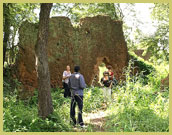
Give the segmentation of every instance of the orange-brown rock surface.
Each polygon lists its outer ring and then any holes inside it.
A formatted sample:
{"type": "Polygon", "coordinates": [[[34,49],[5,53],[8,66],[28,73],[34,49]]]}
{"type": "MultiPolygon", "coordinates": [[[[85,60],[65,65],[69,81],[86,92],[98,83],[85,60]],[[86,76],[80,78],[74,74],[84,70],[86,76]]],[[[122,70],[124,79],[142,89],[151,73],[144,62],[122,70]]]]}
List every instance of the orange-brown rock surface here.
{"type": "Polygon", "coordinates": [[[151,52],[147,52],[143,57],[144,50],[142,49],[138,49],[140,50],[134,50],[134,53],[138,56],[142,58],[143,58],[143,59],[148,61],[149,60],[151,56],[151,52]]]}
{"type": "MultiPolygon", "coordinates": [[[[99,71],[98,66],[103,62],[107,65],[111,65],[113,69],[116,78],[119,79],[122,74],[122,71],[125,66],[127,66],[128,60],[128,52],[126,43],[124,38],[121,21],[113,21],[110,17],[106,16],[98,16],[94,17],[87,17],[80,20],[78,27],[73,27],[71,23],[69,18],[65,17],[54,17],[50,19],[49,34],[48,45],[47,50],[49,65],[51,80],[51,87],[57,87],[61,86],[62,74],[66,67],[66,65],[70,65],[72,70],[75,65],[80,65],[81,69],[81,73],[84,75],[86,83],[90,85],[94,77],[99,71]]],[[[16,65],[18,70],[17,72],[17,76],[24,86],[33,88],[37,87],[37,80],[35,68],[35,58],[34,49],[37,38],[37,33],[38,25],[24,22],[21,27],[19,31],[19,45],[20,49],[16,65]]]]}
{"type": "Polygon", "coordinates": [[[161,80],[161,89],[162,91],[165,87],[169,87],[169,73],[168,76],[161,80]]]}

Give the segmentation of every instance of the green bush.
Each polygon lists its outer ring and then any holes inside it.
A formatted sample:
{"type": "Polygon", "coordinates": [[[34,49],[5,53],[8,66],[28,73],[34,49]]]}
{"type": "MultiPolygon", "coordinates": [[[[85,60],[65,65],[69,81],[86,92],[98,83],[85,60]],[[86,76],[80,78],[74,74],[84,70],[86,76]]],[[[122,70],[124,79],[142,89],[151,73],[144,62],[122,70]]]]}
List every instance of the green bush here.
{"type": "Polygon", "coordinates": [[[140,72],[141,71],[143,72],[143,76],[144,74],[145,76],[150,74],[151,73],[156,71],[156,70],[153,65],[153,64],[150,63],[139,57],[133,53],[129,52],[130,57],[131,58],[129,59],[134,61],[134,67],[138,67],[140,72]]]}
{"type": "Polygon", "coordinates": [[[108,116],[107,119],[105,126],[106,131],[118,132],[122,131],[129,132],[133,132],[137,131],[142,132],[168,132],[169,130],[169,117],[168,113],[169,107],[169,95],[168,91],[166,91],[162,93],[160,91],[160,83],[162,76],[162,75],[157,72],[153,72],[148,75],[147,76],[147,83],[145,85],[143,77],[146,76],[141,73],[134,76],[130,76],[130,71],[132,67],[130,63],[128,68],[125,72],[126,78],[124,85],[119,85],[113,88],[113,101],[111,105],[108,109],[112,112],[111,116],[108,116]]]}
{"type": "MultiPolygon", "coordinates": [[[[116,132],[124,131],[129,132],[168,132],[169,130],[169,91],[167,90],[163,92],[160,91],[160,85],[161,79],[166,75],[156,71],[158,70],[151,69],[149,75],[145,75],[142,71],[134,75],[131,73],[133,69],[133,61],[130,61],[128,66],[124,72],[125,77],[125,81],[121,82],[116,86],[112,88],[112,98],[111,102],[107,101],[108,102],[106,108],[108,112],[111,112],[111,115],[107,116],[105,125],[104,129],[109,132],[109,131],[116,132]]],[[[38,93],[35,89],[34,96],[26,100],[21,100],[17,99],[17,92],[6,93],[3,98],[3,121],[4,125],[3,127],[4,131],[9,132],[54,132],[69,131],[73,132],[73,129],[70,124],[70,98],[64,98],[63,93],[64,90],[57,88],[51,90],[52,99],[53,103],[54,111],[47,119],[43,120],[38,117],[38,111],[37,107],[38,99],[38,93]]],[[[84,104],[83,113],[89,113],[94,112],[99,110],[103,108],[104,102],[104,98],[102,88],[96,87],[91,87],[84,90],[84,104]]],[[[12,86],[6,80],[4,85],[6,86],[4,90],[8,88],[10,90],[12,86]]],[[[89,126],[87,130],[90,131],[95,131],[94,126],[89,126]]],[[[143,66],[145,71],[148,68],[143,66]]],[[[17,80],[15,84],[19,84],[17,80]]]]}
{"type": "MultiPolygon", "coordinates": [[[[4,131],[11,132],[51,132],[60,131],[58,132],[65,131],[73,131],[70,124],[70,98],[64,98],[63,95],[63,90],[61,89],[52,89],[52,94],[51,92],[54,110],[53,114],[50,115],[46,120],[42,120],[42,119],[38,117],[38,113],[37,106],[38,101],[37,96],[38,98],[38,93],[36,89],[34,92],[34,96],[26,100],[17,100],[17,95],[6,95],[4,98],[4,105],[3,103],[4,109],[4,114],[3,112],[4,118],[4,128],[3,126],[4,131]]],[[[103,99],[102,92],[99,88],[90,88],[84,90],[84,107],[83,112],[89,112],[94,111],[101,107],[103,99]]]]}
{"type": "Polygon", "coordinates": [[[12,96],[8,96],[4,97],[4,111],[3,115],[4,119],[4,128],[3,126],[4,131],[11,132],[53,132],[60,131],[58,132],[65,131],[72,131],[72,129],[69,123],[69,103],[70,99],[63,98],[62,94],[63,95],[61,90],[57,90],[56,92],[52,92],[52,97],[53,101],[54,111],[46,120],[42,120],[42,119],[38,117],[37,106],[37,91],[35,91],[35,95],[33,97],[26,101],[22,100],[16,100],[17,95],[12,96]]]}
{"type": "Polygon", "coordinates": [[[94,111],[102,107],[103,99],[104,101],[103,93],[102,89],[101,89],[97,87],[90,87],[92,88],[85,89],[84,92],[84,107],[83,111],[85,112],[89,112],[94,111]]]}

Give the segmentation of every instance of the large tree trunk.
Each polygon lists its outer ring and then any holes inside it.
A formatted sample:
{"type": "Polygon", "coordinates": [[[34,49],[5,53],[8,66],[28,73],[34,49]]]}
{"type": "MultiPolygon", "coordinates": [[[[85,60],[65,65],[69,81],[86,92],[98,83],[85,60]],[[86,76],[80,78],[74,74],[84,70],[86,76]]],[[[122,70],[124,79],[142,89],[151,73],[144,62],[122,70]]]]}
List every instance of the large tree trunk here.
{"type": "Polygon", "coordinates": [[[9,4],[4,3],[3,5],[3,9],[4,23],[3,27],[4,31],[3,29],[4,33],[3,44],[3,66],[4,68],[4,64],[6,56],[7,45],[9,40],[10,30],[10,22],[9,13],[10,15],[9,10],[9,4]]]}
{"type": "Polygon", "coordinates": [[[37,41],[35,48],[36,56],[36,65],[38,80],[38,113],[40,117],[45,118],[51,113],[53,112],[52,100],[51,95],[50,78],[48,62],[47,53],[47,44],[48,38],[49,20],[50,11],[51,9],[53,4],[48,4],[42,3],[41,6],[39,18],[39,25],[37,41]]]}

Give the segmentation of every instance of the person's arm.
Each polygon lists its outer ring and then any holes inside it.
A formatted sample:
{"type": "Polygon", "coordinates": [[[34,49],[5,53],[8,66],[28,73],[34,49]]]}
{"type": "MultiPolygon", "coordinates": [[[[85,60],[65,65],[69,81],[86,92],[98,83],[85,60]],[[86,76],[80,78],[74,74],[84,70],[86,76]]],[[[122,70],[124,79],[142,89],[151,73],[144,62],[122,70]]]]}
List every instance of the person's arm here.
{"type": "Polygon", "coordinates": [[[107,83],[109,84],[109,88],[113,87],[112,86],[112,81],[110,77],[108,77],[108,82],[107,83]]]}
{"type": "Polygon", "coordinates": [[[65,72],[64,70],[62,79],[65,80],[65,72]]]}
{"type": "Polygon", "coordinates": [[[68,76],[64,77],[63,78],[64,81],[66,79],[70,77],[68,76]]]}
{"type": "Polygon", "coordinates": [[[112,88],[112,83],[114,82],[110,81],[110,85],[109,88],[112,88]]]}
{"type": "Polygon", "coordinates": [[[80,79],[80,88],[82,89],[86,88],[86,84],[83,76],[81,75],[79,79],[80,79]]]}
{"type": "Polygon", "coordinates": [[[70,77],[71,76],[67,76],[66,74],[66,71],[64,71],[63,74],[63,78],[62,79],[64,80],[70,77]]]}
{"type": "Polygon", "coordinates": [[[69,89],[71,89],[71,85],[70,76],[69,79],[68,85],[69,89]]]}
{"type": "Polygon", "coordinates": [[[100,84],[103,88],[104,85],[103,80],[103,78],[101,78],[100,84]]]}
{"type": "Polygon", "coordinates": [[[114,76],[114,72],[111,72],[111,77],[113,81],[114,76]]]}

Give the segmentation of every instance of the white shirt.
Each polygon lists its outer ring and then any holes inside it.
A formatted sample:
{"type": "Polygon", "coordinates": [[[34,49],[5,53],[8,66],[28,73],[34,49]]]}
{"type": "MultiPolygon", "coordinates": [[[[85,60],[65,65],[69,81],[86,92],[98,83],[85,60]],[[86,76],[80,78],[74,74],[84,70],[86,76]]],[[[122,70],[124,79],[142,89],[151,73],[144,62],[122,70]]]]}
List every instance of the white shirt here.
{"type": "MultiPolygon", "coordinates": [[[[64,71],[63,73],[63,77],[70,77],[71,76],[71,72],[64,71]]],[[[62,80],[63,82],[68,83],[69,82],[69,78],[64,79],[66,80],[62,80]]]]}

